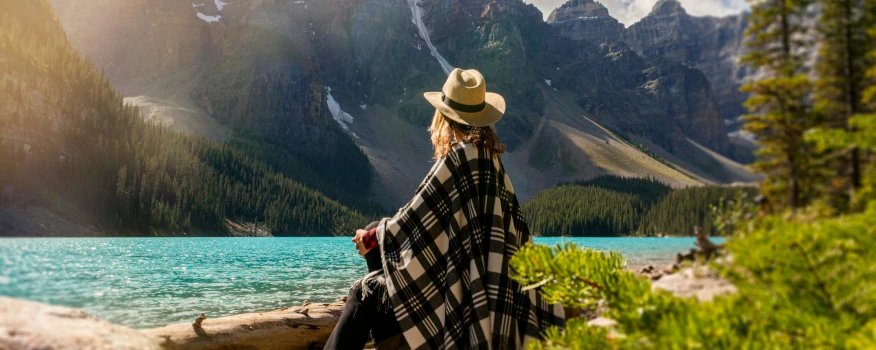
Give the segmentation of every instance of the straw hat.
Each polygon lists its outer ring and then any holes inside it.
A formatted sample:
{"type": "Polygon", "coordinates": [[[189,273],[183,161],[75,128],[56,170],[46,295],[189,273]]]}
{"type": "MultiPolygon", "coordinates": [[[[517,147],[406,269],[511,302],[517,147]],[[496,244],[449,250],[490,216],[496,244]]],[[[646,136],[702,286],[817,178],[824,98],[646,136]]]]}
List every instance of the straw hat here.
{"type": "Polygon", "coordinates": [[[484,127],[492,125],[501,119],[505,111],[506,105],[503,97],[495,93],[486,93],[486,86],[484,78],[481,73],[476,70],[462,70],[456,67],[450,74],[441,92],[427,92],[423,95],[432,105],[448,118],[465,125],[476,127],[484,127]]]}

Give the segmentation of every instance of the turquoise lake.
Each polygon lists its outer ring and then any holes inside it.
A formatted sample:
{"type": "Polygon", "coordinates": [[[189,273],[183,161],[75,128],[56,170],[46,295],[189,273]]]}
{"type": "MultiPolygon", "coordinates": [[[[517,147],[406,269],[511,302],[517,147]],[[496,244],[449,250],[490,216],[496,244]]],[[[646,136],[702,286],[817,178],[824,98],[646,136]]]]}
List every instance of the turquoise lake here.
{"type": "MultiPolygon", "coordinates": [[[[108,321],[138,328],[148,328],[181,322],[191,322],[201,311],[212,317],[241,313],[263,311],[299,304],[304,300],[315,302],[331,302],[347,294],[350,284],[367,271],[364,260],[356,253],[349,238],[44,238],[0,239],[0,295],[83,309],[108,321]]],[[[661,264],[673,262],[675,254],[693,248],[694,238],[537,238],[536,243],[551,244],[567,241],[598,250],[617,250],[624,254],[631,265],[661,264]]]]}

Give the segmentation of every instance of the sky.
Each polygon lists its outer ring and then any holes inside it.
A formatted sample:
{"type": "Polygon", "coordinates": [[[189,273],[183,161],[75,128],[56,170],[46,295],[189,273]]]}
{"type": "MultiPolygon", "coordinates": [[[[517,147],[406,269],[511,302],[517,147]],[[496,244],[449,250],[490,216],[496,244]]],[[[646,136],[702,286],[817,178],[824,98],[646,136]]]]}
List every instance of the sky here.
{"type": "MultiPolygon", "coordinates": [[[[658,0],[595,0],[601,3],[608,9],[611,16],[628,26],[638,21],[649,13],[658,0]]],[[[745,0],[679,0],[687,12],[692,15],[699,16],[704,16],[708,15],[717,16],[721,16],[738,13],[749,8],[745,0]]],[[[543,12],[545,19],[555,9],[568,0],[523,0],[533,4],[543,12]]]]}

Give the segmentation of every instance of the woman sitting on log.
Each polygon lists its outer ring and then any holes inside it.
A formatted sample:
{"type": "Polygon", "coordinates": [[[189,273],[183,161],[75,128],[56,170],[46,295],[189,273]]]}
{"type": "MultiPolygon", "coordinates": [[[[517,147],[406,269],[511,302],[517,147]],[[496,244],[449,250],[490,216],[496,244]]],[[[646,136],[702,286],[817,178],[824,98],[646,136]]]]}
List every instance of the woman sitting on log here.
{"type": "Polygon", "coordinates": [[[372,272],[353,286],[338,324],[325,349],[363,349],[370,330],[378,348],[408,347],[416,349],[463,348],[517,349],[539,336],[547,327],[564,324],[563,307],[545,302],[536,290],[525,291],[509,277],[509,259],[531,238],[515,193],[499,157],[505,150],[492,126],[505,114],[505,100],[496,93],[487,93],[483,76],[478,71],[454,69],[440,92],[424,93],[425,98],[437,109],[430,128],[436,162],[410,201],[393,218],[385,218],[367,229],[357,231],[353,241],[361,254],[370,258],[372,272]]]}

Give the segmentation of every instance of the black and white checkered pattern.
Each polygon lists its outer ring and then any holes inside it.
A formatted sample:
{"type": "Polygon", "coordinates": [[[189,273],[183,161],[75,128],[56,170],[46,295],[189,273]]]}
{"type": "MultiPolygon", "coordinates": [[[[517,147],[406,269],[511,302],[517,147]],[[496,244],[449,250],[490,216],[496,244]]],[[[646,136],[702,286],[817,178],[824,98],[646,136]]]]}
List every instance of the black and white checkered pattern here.
{"type": "Polygon", "coordinates": [[[450,154],[437,162],[417,190],[413,199],[392,218],[384,219],[377,228],[377,235],[383,254],[383,263],[390,300],[408,345],[414,349],[520,349],[527,341],[538,338],[548,326],[564,324],[563,307],[546,303],[534,289],[523,293],[520,286],[509,277],[509,260],[523,244],[530,241],[530,235],[512,186],[499,158],[486,148],[460,143],[455,146],[450,154]]]}

